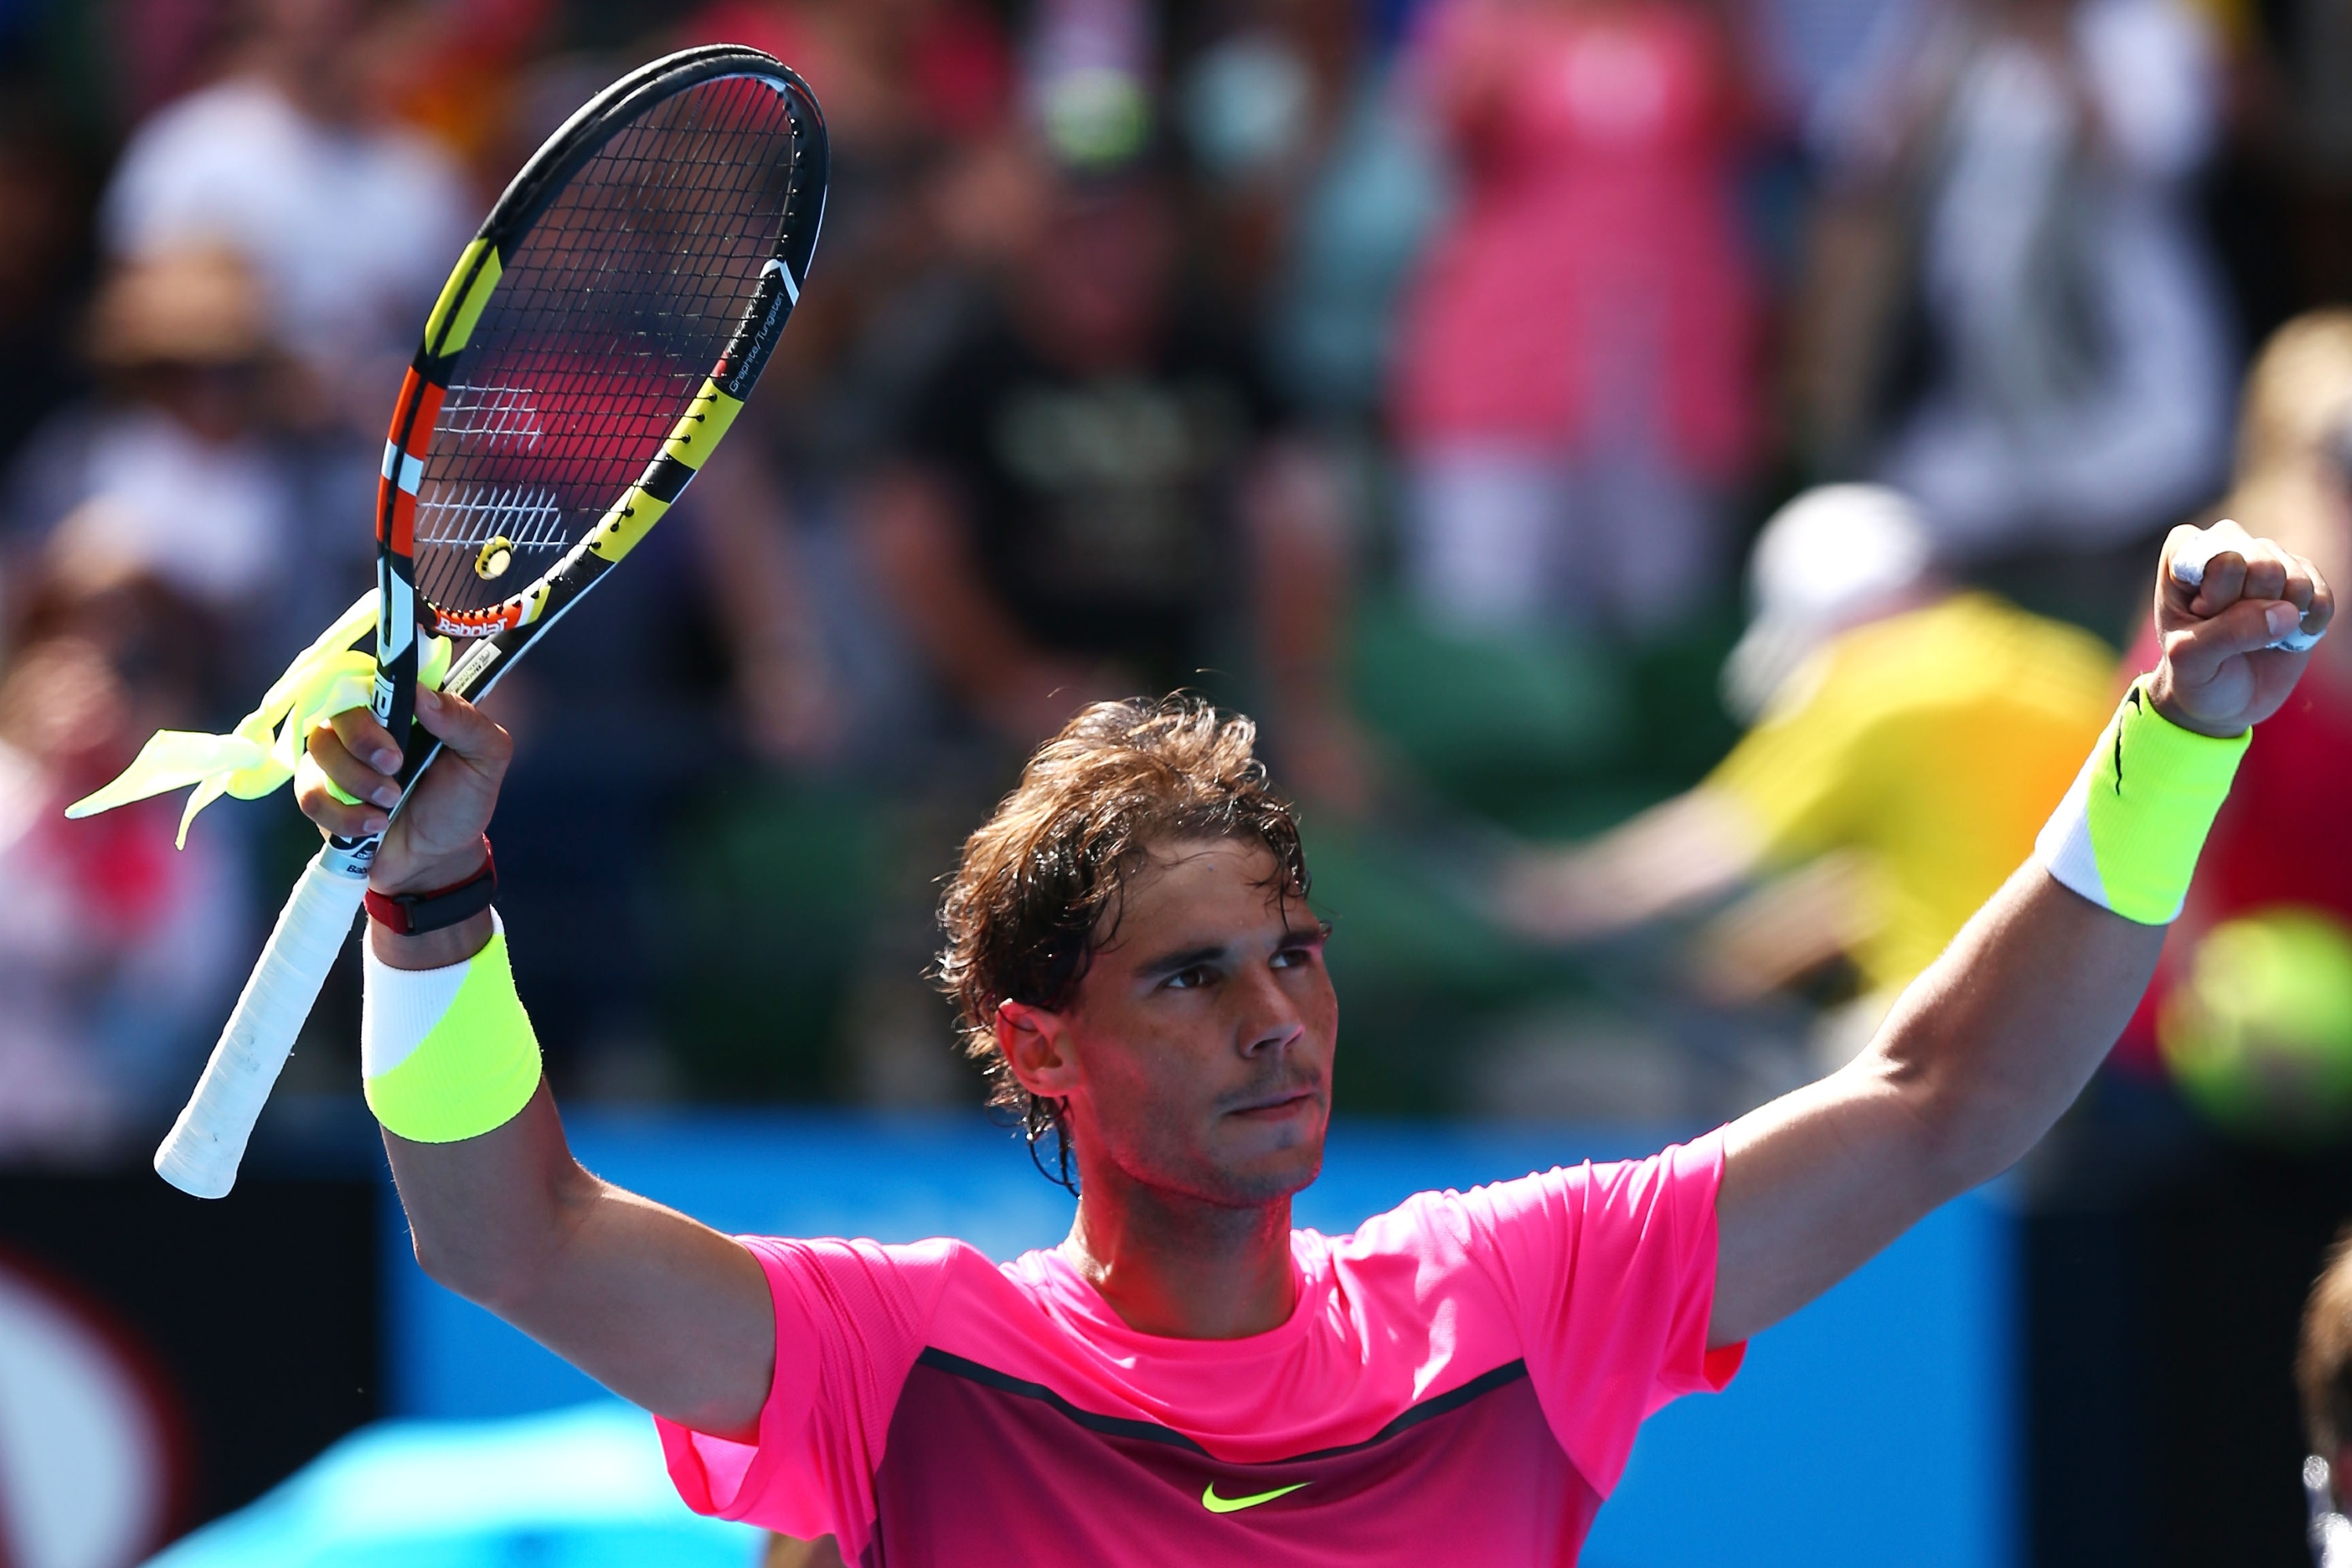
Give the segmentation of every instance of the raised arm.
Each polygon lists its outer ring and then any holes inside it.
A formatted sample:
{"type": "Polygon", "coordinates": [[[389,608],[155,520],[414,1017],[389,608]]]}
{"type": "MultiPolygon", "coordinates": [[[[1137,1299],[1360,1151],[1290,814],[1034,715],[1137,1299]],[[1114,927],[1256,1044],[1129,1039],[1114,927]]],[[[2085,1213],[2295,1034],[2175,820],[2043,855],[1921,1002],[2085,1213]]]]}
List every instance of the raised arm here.
{"type": "MultiPolygon", "coordinates": [[[[2128,1018],[2154,970],[2166,927],[2127,919],[2063,885],[2037,861],[2028,861],[1969,923],[1940,959],[1910,985],[1867,1050],[1841,1071],[1752,1112],[1729,1128],[1718,1206],[1719,1264],[1710,1336],[1717,1345],[1742,1340],[1806,1305],[1942,1203],[2006,1170],[2039,1140],[2081,1090],[2128,1018]]],[[[2201,531],[2176,529],[2158,575],[2156,615],[2165,653],[2144,692],[2163,721],[2210,737],[2234,737],[2278,709],[2309,656],[2269,646],[2292,630],[2324,631],[2333,597],[2308,563],[2222,523],[2228,541],[2193,589],[2173,579],[2171,562],[2201,531]]]]}
{"type": "MultiPolygon", "coordinates": [[[[773,1310],[761,1266],[740,1246],[694,1220],[598,1180],[574,1160],[544,1080],[521,1111],[494,1130],[453,1142],[415,1142],[385,1131],[385,1143],[422,1268],[440,1283],[495,1312],[625,1398],[697,1430],[740,1437],[753,1431],[774,1367],[773,1310]]],[[[386,836],[370,882],[384,894],[437,889],[466,880],[483,866],[483,838],[511,750],[506,732],[468,703],[420,691],[417,718],[446,748],[386,836]]],[[[355,710],[312,732],[298,788],[304,811],[324,828],[352,836],[375,830],[396,796],[397,749],[365,710],[355,710]],[[362,804],[337,801],[329,780],[362,804]]],[[[370,919],[366,934],[373,960],[395,971],[439,969],[470,961],[491,939],[488,911],[461,924],[418,936],[399,936],[370,919]]]]}

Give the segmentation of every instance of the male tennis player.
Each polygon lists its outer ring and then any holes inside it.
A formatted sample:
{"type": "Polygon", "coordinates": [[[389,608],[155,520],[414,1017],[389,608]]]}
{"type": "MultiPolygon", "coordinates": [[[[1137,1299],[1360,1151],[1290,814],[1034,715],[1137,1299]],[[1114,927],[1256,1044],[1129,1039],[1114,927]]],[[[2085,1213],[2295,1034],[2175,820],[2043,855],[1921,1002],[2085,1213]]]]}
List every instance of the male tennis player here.
{"type": "MultiPolygon", "coordinates": [[[[691,1506],[805,1537],[835,1533],[846,1561],[870,1564],[1570,1563],[1649,1410],[1731,1376],[1748,1337],[1820,1295],[1931,1209],[2016,1161],[2079,1091],[2140,994],[2251,726],[2281,704],[2333,606],[2310,564],[2227,525],[2175,531],[2156,602],[2164,658],[2132,690],[2023,866],[1904,995],[1871,1047],[1847,1068],[1695,1142],[1637,1163],[1550,1171],[1465,1194],[1423,1193],[1344,1238],[1292,1230],[1289,1198],[1318,1174],[1330,1100],[1339,1019],[1292,816],[1251,756],[1252,728],[1182,701],[1097,705],[1041,750],[995,816],[971,837],[945,903],[944,967],[971,1042],[1023,1101],[1068,1131],[1083,1193],[1065,1243],[998,1267],[961,1244],[731,1239],[593,1178],[571,1158],[484,895],[485,842],[509,739],[462,701],[419,702],[423,724],[450,748],[384,840],[371,905],[364,1069],[424,1267],[657,1415],[674,1479],[691,1506]]],[[[357,712],[311,734],[304,809],[333,831],[370,832],[390,801],[390,737],[357,712]]]]}

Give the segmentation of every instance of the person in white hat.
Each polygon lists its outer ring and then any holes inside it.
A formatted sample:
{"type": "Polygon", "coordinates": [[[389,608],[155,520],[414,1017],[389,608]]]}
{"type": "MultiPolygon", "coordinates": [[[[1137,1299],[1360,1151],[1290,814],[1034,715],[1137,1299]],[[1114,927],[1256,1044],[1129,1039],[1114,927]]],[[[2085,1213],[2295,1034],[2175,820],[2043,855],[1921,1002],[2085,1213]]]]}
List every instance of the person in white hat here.
{"type": "Polygon", "coordinates": [[[1832,485],[1805,492],[1779,510],[1759,536],[1748,568],[1753,618],[1724,669],[1725,701],[1752,730],[1704,782],[1588,844],[1531,852],[1510,870],[1501,901],[1517,929],[1550,942],[1588,941],[1715,902],[1767,873],[1790,872],[1772,891],[1720,922],[1702,944],[1698,984],[1725,1001],[1751,998],[1845,952],[1859,969],[1870,1016],[1939,952],[1965,921],[2021,860],[2115,703],[2114,654],[2091,636],[1979,593],[1957,590],[1936,573],[1929,528],[1907,497],[1878,485],[1832,485]]]}

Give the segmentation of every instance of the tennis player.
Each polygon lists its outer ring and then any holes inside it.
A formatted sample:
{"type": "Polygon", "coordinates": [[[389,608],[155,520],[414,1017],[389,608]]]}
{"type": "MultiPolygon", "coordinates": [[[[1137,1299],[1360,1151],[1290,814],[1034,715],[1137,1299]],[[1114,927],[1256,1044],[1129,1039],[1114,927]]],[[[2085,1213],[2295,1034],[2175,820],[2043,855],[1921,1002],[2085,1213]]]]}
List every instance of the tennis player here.
{"type": "MultiPolygon", "coordinates": [[[[1650,1410],[1731,1377],[1749,1335],[1804,1306],[1937,1205],[2017,1161],[2081,1089],[2140,994],[2251,727],[2285,700],[2333,602],[2310,564],[2224,524],[2174,532],[2156,601],[2164,658],[2135,685],[2024,865],[1904,995],[1867,1051],[1843,1070],[1701,1138],[1639,1162],[1547,1171],[1467,1193],[1423,1193],[1343,1238],[1292,1229],[1290,1198],[1318,1173],[1337,1063],[1338,1012],[1293,816],[1252,756],[1252,726],[1181,700],[1096,705],[1042,749],[994,816],[970,838],[944,905],[944,971],[971,1045],[1034,1124],[1062,1129],[1082,1192],[1067,1240],[999,1266],[963,1244],[730,1238],[594,1178],[570,1155],[489,905],[486,839],[509,740],[463,701],[419,700],[421,722],[449,748],[384,839],[370,905],[363,1067],[424,1268],[656,1415],[675,1482],[690,1506],[805,1538],[831,1533],[854,1564],[1570,1563],[1650,1410]]],[[[389,737],[359,711],[311,734],[301,799],[320,826],[351,835],[382,825],[395,759],[389,737]]]]}

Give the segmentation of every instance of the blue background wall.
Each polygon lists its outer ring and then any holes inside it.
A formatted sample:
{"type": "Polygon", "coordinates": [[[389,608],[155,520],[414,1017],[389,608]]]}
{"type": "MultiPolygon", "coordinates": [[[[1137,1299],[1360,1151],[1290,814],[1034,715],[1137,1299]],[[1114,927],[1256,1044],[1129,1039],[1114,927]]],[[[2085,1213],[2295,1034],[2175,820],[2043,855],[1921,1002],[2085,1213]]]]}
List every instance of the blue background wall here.
{"type": "MultiPolygon", "coordinates": [[[[1678,1401],[1647,1424],[1621,1488],[1603,1509],[1583,1561],[1587,1568],[1880,1564],[1897,1559],[1915,1568],[1998,1568],[2017,1562],[2014,1223],[1995,1197],[1978,1194],[1945,1207],[1827,1298],[1755,1341],[1740,1375],[1725,1394],[1678,1401]]],[[[576,1150],[591,1170],[733,1233],[868,1236],[888,1241],[957,1235],[998,1258],[1059,1240],[1069,1224],[1070,1200],[1038,1176],[1012,1136],[975,1117],[768,1115],[567,1118],[576,1150]]],[[[387,1228],[391,1400],[400,1415],[483,1417],[544,1409],[597,1396],[596,1386],[528,1340],[423,1279],[396,1218],[387,1228]]],[[[1417,1190],[1510,1177],[1552,1163],[1651,1153],[1668,1135],[1633,1131],[1341,1124],[1333,1134],[1324,1177],[1297,1201],[1297,1223],[1339,1235],[1417,1190]]]]}

